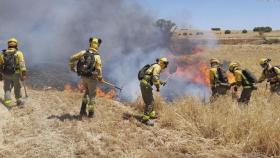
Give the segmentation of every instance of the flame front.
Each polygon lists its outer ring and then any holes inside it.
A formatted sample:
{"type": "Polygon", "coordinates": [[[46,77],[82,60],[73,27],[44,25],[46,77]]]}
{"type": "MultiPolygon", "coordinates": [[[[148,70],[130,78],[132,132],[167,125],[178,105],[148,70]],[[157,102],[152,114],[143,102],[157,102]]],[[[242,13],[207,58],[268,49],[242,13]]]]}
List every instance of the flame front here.
{"type": "MultiPolygon", "coordinates": [[[[84,93],[86,89],[85,88],[82,82],[82,80],[79,80],[76,86],[76,87],[71,85],[71,84],[68,83],[64,85],[64,92],[71,93],[75,92],[84,93]]],[[[100,88],[98,86],[96,89],[96,95],[97,97],[101,97],[109,99],[113,99],[116,98],[117,94],[116,96],[116,91],[113,89],[111,89],[107,92],[106,92],[100,88]]]]}

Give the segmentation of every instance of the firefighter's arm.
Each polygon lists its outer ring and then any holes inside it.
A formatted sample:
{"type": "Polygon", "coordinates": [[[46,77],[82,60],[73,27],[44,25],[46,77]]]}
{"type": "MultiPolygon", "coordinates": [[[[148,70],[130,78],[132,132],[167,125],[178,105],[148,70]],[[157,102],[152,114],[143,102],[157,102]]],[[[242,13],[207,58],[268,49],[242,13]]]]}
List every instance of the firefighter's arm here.
{"type": "Polygon", "coordinates": [[[209,73],[210,81],[210,86],[213,87],[215,83],[214,84],[215,80],[215,73],[213,69],[210,69],[209,73]]]}
{"type": "Polygon", "coordinates": [[[161,85],[160,76],[161,69],[158,65],[158,67],[155,67],[153,70],[153,75],[152,79],[153,83],[157,89],[158,93],[160,90],[160,83],[161,85]]]}
{"type": "Polygon", "coordinates": [[[76,61],[77,61],[83,56],[85,52],[83,51],[81,51],[74,54],[74,55],[70,57],[69,62],[69,66],[72,71],[75,71],[75,65],[76,61]]]}
{"type": "Polygon", "coordinates": [[[1,53],[0,56],[0,67],[2,67],[4,63],[3,53],[1,53]]]}
{"type": "Polygon", "coordinates": [[[100,55],[96,55],[94,56],[96,61],[95,66],[95,67],[97,74],[97,79],[102,82],[103,81],[102,68],[102,63],[100,55]]]}
{"type": "MultiPolygon", "coordinates": [[[[3,57],[3,53],[1,53],[0,56],[0,72],[2,71],[2,67],[4,63],[3,57]]],[[[3,79],[2,73],[0,73],[0,80],[1,82],[3,79]]]]}
{"type": "Polygon", "coordinates": [[[27,70],[24,57],[23,53],[20,51],[19,50],[17,54],[18,60],[18,62],[21,73],[25,73],[27,70]]]}
{"type": "Polygon", "coordinates": [[[233,84],[236,86],[241,86],[242,82],[242,72],[240,71],[236,71],[235,73],[234,71],[234,75],[236,82],[233,84]]]}

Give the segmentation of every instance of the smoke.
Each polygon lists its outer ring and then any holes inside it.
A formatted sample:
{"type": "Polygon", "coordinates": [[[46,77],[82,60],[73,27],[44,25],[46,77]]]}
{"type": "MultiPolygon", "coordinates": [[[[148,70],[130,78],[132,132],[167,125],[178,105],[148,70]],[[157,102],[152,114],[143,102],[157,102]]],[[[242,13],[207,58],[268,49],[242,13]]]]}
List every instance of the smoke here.
{"type": "Polygon", "coordinates": [[[154,26],[156,18],[151,15],[138,4],[134,1],[124,0],[85,0],[81,1],[77,0],[47,0],[26,0],[22,1],[14,0],[0,0],[0,21],[1,25],[0,30],[0,48],[6,47],[5,42],[9,37],[15,37],[19,39],[20,43],[20,48],[25,54],[28,65],[32,69],[45,72],[52,68],[56,69],[55,74],[47,74],[39,80],[42,82],[48,79],[57,79],[57,70],[64,71],[60,73],[66,74],[62,81],[68,82],[79,79],[71,74],[68,67],[68,60],[71,55],[78,51],[88,48],[88,38],[94,36],[100,37],[103,41],[100,49],[104,70],[104,78],[124,88],[123,95],[125,98],[132,99],[139,95],[139,90],[137,76],[138,70],[147,63],[153,63],[156,58],[164,56],[168,53],[165,36],[154,26]]]}

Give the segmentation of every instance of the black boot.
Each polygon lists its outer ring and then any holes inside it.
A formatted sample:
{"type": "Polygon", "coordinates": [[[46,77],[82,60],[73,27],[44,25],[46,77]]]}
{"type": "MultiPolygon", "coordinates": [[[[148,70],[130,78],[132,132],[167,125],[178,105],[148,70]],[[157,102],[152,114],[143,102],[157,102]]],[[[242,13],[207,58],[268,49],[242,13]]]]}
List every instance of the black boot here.
{"type": "Polygon", "coordinates": [[[86,103],[82,103],[80,110],[80,117],[87,116],[86,107],[87,104],[86,103]]]}
{"type": "Polygon", "coordinates": [[[88,115],[89,118],[94,118],[95,117],[95,113],[92,111],[90,111],[88,115]]]}

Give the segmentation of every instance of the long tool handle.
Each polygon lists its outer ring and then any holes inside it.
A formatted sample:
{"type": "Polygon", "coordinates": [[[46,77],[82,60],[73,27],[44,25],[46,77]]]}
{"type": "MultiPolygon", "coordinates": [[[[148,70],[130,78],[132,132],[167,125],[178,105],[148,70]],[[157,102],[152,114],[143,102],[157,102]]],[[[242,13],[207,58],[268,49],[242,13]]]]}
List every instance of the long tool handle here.
{"type": "Polygon", "coordinates": [[[28,97],[26,85],[25,81],[22,81],[23,87],[24,87],[25,95],[26,99],[28,97]]]}
{"type": "Polygon", "coordinates": [[[106,81],[103,81],[103,83],[115,88],[121,91],[122,91],[122,89],[106,81]]]}

